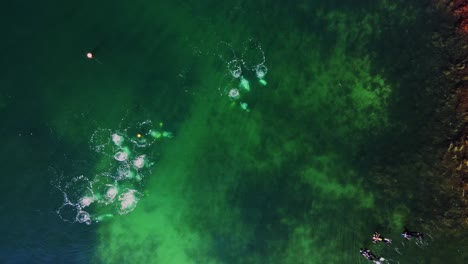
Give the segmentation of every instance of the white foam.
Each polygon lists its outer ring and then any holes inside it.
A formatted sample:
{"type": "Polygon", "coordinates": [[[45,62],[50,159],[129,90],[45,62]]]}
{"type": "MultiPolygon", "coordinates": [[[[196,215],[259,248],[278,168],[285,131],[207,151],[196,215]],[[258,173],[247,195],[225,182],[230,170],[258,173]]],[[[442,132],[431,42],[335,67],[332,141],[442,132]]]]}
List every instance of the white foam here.
{"type": "Polygon", "coordinates": [[[133,164],[135,168],[139,169],[143,168],[143,167],[145,164],[145,159],[146,155],[141,155],[138,157],[133,162],[133,164]]]}
{"type": "Polygon", "coordinates": [[[120,209],[119,214],[123,215],[128,213],[135,209],[138,201],[137,194],[138,196],[138,192],[135,190],[130,189],[126,189],[119,197],[118,199],[120,203],[120,209]]]}
{"type": "Polygon", "coordinates": [[[257,65],[255,69],[256,75],[259,79],[263,79],[266,74],[267,74],[268,70],[266,66],[262,64],[258,65],[257,65]]]}
{"type": "Polygon", "coordinates": [[[241,66],[241,62],[237,60],[233,60],[229,62],[228,63],[228,69],[232,76],[232,77],[237,78],[239,78],[241,76],[242,72],[241,66]]]}
{"type": "Polygon", "coordinates": [[[79,204],[80,201],[84,196],[93,197],[93,194],[91,182],[88,178],[82,175],[80,176],[72,178],[67,184],[66,184],[64,189],[62,190],[64,194],[65,198],[65,200],[73,204],[79,204]]]}
{"type": "Polygon", "coordinates": [[[123,141],[123,137],[117,134],[112,134],[112,141],[113,141],[115,145],[119,146],[121,145],[123,141]]]}
{"type": "Polygon", "coordinates": [[[229,97],[234,100],[239,99],[240,95],[239,90],[234,88],[230,90],[228,94],[229,97]]]}
{"type": "Polygon", "coordinates": [[[128,158],[128,153],[122,151],[118,151],[120,152],[117,152],[114,156],[115,159],[122,162],[123,161],[127,160],[128,158]]]}
{"type": "Polygon", "coordinates": [[[91,218],[89,213],[85,211],[79,211],[77,215],[76,220],[77,221],[80,223],[91,224],[91,218]]]}
{"type": "Polygon", "coordinates": [[[102,154],[106,152],[108,147],[109,147],[110,139],[109,137],[111,133],[110,129],[106,129],[98,128],[92,135],[90,139],[90,145],[91,149],[97,152],[102,154]]]}
{"type": "Polygon", "coordinates": [[[116,187],[112,185],[108,185],[108,186],[107,190],[106,188],[105,199],[111,202],[113,201],[116,196],[118,191],[116,187]]]}
{"type": "Polygon", "coordinates": [[[93,197],[92,197],[84,196],[86,197],[81,198],[78,205],[79,205],[80,208],[84,208],[90,205],[90,204],[94,202],[94,201],[93,197]]]}
{"type": "Polygon", "coordinates": [[[117,169],[117,174],[115,178],[115,179],[119,181],[119,180],[131,178],[133,177],[133,173],[129,166],[129,164],[124,164],[126,165],[120,166],[117,169]]]}
{"type": "Polygon", "coordinates": [[[74,223],[76,220],[77,211],[76,206],[70,203],[65,203],[56,211],[59,216],[62,220],[67,222],[74,223]]]}

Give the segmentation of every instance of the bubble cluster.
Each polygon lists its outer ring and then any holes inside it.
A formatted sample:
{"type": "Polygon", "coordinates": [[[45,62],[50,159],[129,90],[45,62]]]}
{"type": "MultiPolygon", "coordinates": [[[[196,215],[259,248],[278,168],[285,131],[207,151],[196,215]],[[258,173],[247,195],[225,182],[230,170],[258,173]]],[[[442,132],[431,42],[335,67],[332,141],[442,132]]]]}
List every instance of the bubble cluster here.
{"type": "Polygon", "coordinates": [[[136,158],[133,162],[133,164],[134,168],[138,170],[139,169],[143,168],[145,164],[145,159],[146,155],[140,155],[140,156],[136,158]]]}
{"type": "MultiPolygon", "coordinates": [[[[90,148],[100,155],[100,167],[103,171],[98,173],[91,179],[82,175],[63,183],[56,184],[57,188],[63,193],[64,202],[57,212],[61,219],[68,222],[89,224],[118,215],[125,215],[134,210],[142,196],[140,191],[142,179],[151,173],[151,169],[154,163],[150,147],[156,142],[165,138],[173,138],[173,133],[162,130],[163,124],[159,122],[159,126],[154,126],[149,119],[127,128],[118,130],[104,129],[98,129],[91,135],[90,148]]],[[[63,176],[61,181],[65,181],[63,176]]]]}
{"type": "Polygon", "coordinates": [[[114,156],[114,158],[118,161],[126,161],[128,158],[128,153],[123,151],[118,151],[114,156]]]}
{"type": "Polygon", "coordinates": [[[112,134],[112,141],[113,141],[115,145],[120,146],[122,144],[123,140],[123,139],[120,135],[116,134],[112,134]]]}
{"type": "Polygon", "coordinates": [[[141,195],[140,193],[135,190],[129,189],[125,189],[122,194],[120,194],[118,198],[119,204],[119,214],[126,214],[131,211],[134,210],[141,195]]]}
{"type": "Polygon", "coordinates": [[[231,99],[236,100],[240,98],[240,94],[238,89],[234,88],[230,90],[228,94],[228,95],[231,99]]]}
{"type": "Polygon", "coordinates": [[[88,207],[95,201],[95,197],[92,186],[92,182],[85,176],[81,175],[81,176],[76,177],[66,184],[63,189],[59,186],[56,187],[62,191],[64,198],[64,202],[60,208],[57,211],[61,219],[67,222],[76,223],[74,222],[89,224],[91,223],[91,218],[88,212],[83,209],[88,207]]]}
{"type": "Polygon", "coordinates": [[[84,196],[85,197],[81,198],[78,204],[81,207],[79,208],[84,208],[90,205],[94,202],[94,197],[84,196]]]}
{"type": "Polygon", "coordinates": [[[228,69],[231,74],[232,77],[235,78],[239,78],[242,74],[242,69],[241,67],[242,63],[243,62],[236,59],[233,60],[229,61],[227,64],[228,69]]]}
{"type": "Polygon", "coordinates": [[[82,223],[89,224],[87,225],[91,224],[91,217],[89,213],[85,211],[79,211],[77,215],[77,222],[82,223]]]}
{"type": "MultiPolygon", "coordinates": [[[[112,145],[110,144],[111,140],[114,140],[114,135],[112,134],[112,130],[108,129],[97,129],[92,135],[90,141],[90,146],[92,150],[98,153],[109,153],[112,149],[112,145]]],[[[120,141],[121,139],[116,138],[116,141],[120,141]]]]}
{"type": "Polygon", "coordinates": [[[264,78],[268,71],[268,68],[264,65],[262,64],[255,66],[255,70],[257,78],[262,79],[264,78]]]}
{"type": "Polygon", "coordinates": [[[118,191],[116,186],[111,185],[107,184],[106,187],[107,187],[104,193],[105,194],[102,200],[104,203],[109,204],[107,203],[112,203],[116,196],[118,191]]]}
{"type": "Polygon", "coordinates": [[[219,89],[225,93],[234,104],[238,104],[241,110],[249,111],[248,103],[242,100],[244,95],[251,91],[251,84],[248,79],[253,77],[258,79],[258,83],[262,86],[266,86],[267,82],[265,78],[268,72],[268,68],[265,64],[266,58],[263,50],[260,44],[252,39],[245,41],[239,55],[239,57],[232,45],[221,41],[220,46],[222,50],[217,52],[219,52],[218,56],[226,63],[228,72],[231,79],[227,84],[223,84],[219,89]]]}

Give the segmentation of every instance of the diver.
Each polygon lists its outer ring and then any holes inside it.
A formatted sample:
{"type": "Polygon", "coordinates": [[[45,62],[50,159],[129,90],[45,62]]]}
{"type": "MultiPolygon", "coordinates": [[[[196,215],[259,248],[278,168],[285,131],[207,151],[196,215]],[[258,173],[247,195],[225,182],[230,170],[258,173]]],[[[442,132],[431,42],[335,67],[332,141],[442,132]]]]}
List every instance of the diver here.
{"type": "Polygon", "coordinates": [[[405,226],[404,233],[403,231],[402,236],[407,240],[408,240],[414,237],[416,238],[420,238],[422,239],[424,238],[424,234],[419,232],[409,231],[405,226]]]}
{"type": "Polygon", "coordinates": [[[372,239],[374,243],[383,242],[387,244],[391,244],[392,242],[392,240],[388,238],[383,237],[377,232],[375,232],[372,237],[372,239]]]}
{"type": "Polygon", "coordinates": [[[374,263],[379,264],[384,260],[384,258],[378,257],[371,251],[369,249],[365,248],[360,248],[360,254],[366,258],[374,263]]]}

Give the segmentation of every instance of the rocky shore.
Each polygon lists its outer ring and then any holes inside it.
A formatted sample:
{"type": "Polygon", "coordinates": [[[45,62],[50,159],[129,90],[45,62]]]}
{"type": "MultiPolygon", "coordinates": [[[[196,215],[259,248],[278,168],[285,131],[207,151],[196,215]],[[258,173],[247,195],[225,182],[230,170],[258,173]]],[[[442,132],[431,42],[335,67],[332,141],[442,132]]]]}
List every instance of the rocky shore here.
{"type": "Polygon", "coordinates": [[[448,55],[449,62],[443,74],[451,94],[446,103],[446,107],[453,112],[457,117],[446,126],[453,126],[452,134],[449,139],[449,144],[443,159],[443,164],[447,171],[444,173],[446,177],[446,182],[459,200],[455,202],[456,206],[451,204],[448,211],[453,212],[452,217],[455,216],[455,222],[450,226],[455,227],[460,225],[464,228],[468,228],[468,0],[436,0],[434,3],[437,9],[444,14],[452,18],[453,25],[448,24],[444,32],[436,33],[433,44],[443,49],[448,55]]]}

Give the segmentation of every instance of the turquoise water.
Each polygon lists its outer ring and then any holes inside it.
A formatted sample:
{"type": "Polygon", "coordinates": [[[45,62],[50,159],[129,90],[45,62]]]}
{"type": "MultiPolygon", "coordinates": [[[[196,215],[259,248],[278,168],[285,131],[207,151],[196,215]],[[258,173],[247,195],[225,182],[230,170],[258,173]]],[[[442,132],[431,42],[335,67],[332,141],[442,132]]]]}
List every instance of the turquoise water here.
{"type": "Polygon", "coordinates": [[[458,225],[460,220],[444,213],[458,200],[443,184],[440,157],[449,145],[450,128],[438,127],[436,111],[449,92],[436,81],[446,60],[445,52],[430,45],[433,33],[442,21],[421,1],[335,1],[178,1],[170,2],[152,1],[84,1],[73,4],[49,1],[29,4],[14,3],[2,8],[0,19],[6,27],[1,45],[0,102],[3,168],[1,234],[0,263],[366,263],[358,249],[365,246],[392,263],[462,263],[467,257],[466,230],[458,225]],[[404,227],[427,233],[424,241],[403,241],[400,234],[404,227]],[[373,245],[370,237],[375,230],[393,239],[393,245],[373,245]],[[88,51],[93,53],[93,60],[86,57],[88,51]]]}

